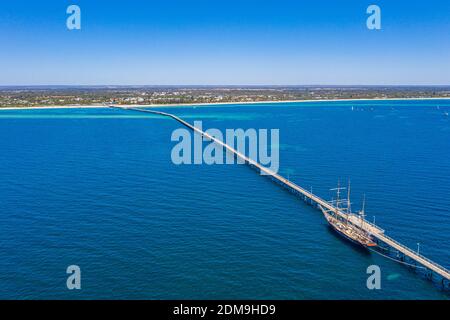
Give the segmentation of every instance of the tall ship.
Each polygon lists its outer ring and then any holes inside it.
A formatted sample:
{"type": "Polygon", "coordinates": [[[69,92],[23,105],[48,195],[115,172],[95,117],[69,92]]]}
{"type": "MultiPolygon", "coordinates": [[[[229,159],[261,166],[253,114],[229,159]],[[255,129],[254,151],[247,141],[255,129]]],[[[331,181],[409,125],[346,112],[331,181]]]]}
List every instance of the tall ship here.
{"type": "Polygon", "coordinates": [[[340,199],[341,190],[346,189],[339,186],[338,182],[338,187],[330,190],[336,190],[337,196],[336,200],[332,200],[330,203],[336,209],[332,210],[329,210],[321,206],[319,206],[326,220],[331,228],[339,235],[352,243],[365,248],[376,247],[377,245],[373,240],[370,234],[364,229],[365,215],[364,210],[365,204],[365,200],[364,198],[362,210],[356,215],[351,212],[350,191],[350,183],[349,183],[347,195],[347,199],[340,199]],[[358,219],[350,221],[349,216],[358,216],[358,219]],[[347,207],[341,207],[344,203],[347,207]]]}

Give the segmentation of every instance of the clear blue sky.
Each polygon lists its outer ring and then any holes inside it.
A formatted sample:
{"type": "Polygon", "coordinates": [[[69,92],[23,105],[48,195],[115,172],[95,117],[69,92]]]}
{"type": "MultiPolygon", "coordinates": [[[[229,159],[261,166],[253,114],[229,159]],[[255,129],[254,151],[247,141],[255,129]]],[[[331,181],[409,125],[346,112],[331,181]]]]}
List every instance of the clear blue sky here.
{"type": "Polygon", "coordinates": [[[121,1],[91,0],[26,0],[5,0],[0,2],[0,85],[75,84],[311,84],[450,84],[450,0],[409,1],[401,0],[372,1],[358,0],[261,0],[257,1],[237,0],[136,0],[121,1]],[[78,4],[82,11],[82,30],[70,32],[66,27],[66,8],[71,4],[78,4]],[[380,5],[382,12],[382,31],[371,31],[366,28],[366,8],[371,4],[380,5]]]}

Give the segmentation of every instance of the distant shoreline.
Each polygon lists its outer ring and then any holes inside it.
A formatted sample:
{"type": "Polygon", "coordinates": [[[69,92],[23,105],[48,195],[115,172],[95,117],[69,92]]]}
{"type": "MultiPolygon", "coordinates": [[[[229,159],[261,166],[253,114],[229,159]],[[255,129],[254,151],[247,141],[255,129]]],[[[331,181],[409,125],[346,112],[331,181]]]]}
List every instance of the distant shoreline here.
{"type": "Polygon", "coordinates": [[[146,107],[151,108],[164,107],[178,107],[201,106],[229,105],[250,104],[271,104],[294,103],[328,102],[337,102],[341,101],[345,102],[358,101],[400,101],[441,100],[450,100],[450,97],[423,97],[421,98],[377,98],[369,99],[371,98],[351,99],[328,99],[306,100],[296,100],[274,101],[257,101],[235,102],[225,102],[203,103],[192,103],[170,104],[148,104],[142,105],[138,104],[118,105],[114,104],[102,105],[77,105],[55,106],[44,106],[22,107],[8,107],[4,108],[0,107],[0,110],[27,110],[50,109],[84,109],[103,108],[107,108],[111,105],[125,108],[136,107],[146,107]]]}

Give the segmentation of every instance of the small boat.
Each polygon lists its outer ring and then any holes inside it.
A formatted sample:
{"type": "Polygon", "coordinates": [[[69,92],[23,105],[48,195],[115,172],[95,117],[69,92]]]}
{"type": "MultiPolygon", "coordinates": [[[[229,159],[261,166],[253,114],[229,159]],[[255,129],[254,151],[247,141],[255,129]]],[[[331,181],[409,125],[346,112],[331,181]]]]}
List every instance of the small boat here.
{"type": "MultiPolygon", "coordinates": [[[[344,188],[338,188],[332,190],[337,190],[338,195],[337,200],[331,203],[335,203],[335,210],[328,210],[320,206],[325,218],[332,229],[345,239],[357,245],[367,248],[372,247],[376,247],[377,245],[372,239],[369,233],[365,231],[363,227],[365,219],[364,218],[364,208],[360,213],[360,219],[361,225],[359,226],[349,221],[348,217],[351,213],[350,208],[350,200],[348,196],[347,203],[347,210],[342,210],[338,207],[342,200],[339,200],[339,191],[344,188]]],[[[349,196],[350,192],[349,190],[348,194],[349,196]]],[[[350,187],[347,189],[350,190],[350,187]]]]}

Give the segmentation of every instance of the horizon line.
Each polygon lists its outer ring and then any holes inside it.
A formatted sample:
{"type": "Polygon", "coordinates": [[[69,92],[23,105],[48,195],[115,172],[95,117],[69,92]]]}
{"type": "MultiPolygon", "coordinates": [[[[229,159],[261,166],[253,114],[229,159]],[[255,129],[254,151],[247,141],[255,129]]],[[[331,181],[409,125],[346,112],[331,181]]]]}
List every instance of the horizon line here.
{"type": "Polygon", "coordinates": [[[450,87],[450,84],[5,84],[0,84],[0,88],[17,87],[29,87],[27,88],[36,87],[450,87]]]}

